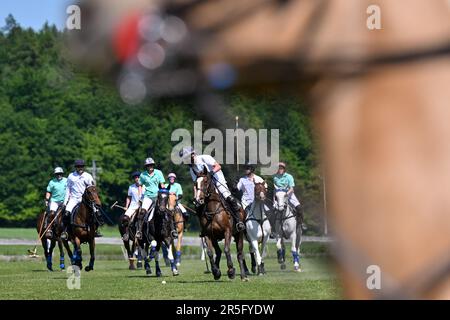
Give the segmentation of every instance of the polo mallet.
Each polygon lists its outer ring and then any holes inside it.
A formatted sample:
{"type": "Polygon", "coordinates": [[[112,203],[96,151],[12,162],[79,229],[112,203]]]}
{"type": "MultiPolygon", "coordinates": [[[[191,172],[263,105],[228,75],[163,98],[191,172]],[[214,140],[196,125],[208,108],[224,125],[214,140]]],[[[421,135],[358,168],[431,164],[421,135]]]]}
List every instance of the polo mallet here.
{"type": "Polygon", "coordinates": [[[114,207],[117,207],[125,211],[128,209],[122,206],[117,204],[118,202],[119,201],[115,201],[115,203],[110,207],[111,211],[114,207]]]}

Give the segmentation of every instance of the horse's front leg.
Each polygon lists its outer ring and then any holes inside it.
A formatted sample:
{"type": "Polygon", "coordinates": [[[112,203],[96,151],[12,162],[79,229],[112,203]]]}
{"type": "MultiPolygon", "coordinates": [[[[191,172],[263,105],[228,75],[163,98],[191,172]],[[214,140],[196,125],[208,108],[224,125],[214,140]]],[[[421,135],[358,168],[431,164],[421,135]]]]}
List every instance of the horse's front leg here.
{"type": "Polygon", "coordinates": [[[66,240],[61,240],[64,246],[64,248],[65,248],[72,263],[73,265],[73,254],[68,241],[66,240]]]}
{"type": "Polygon", "coordinates": [[[52,256],[48,246],[48,243],[46,238],[42,238],[41,240],[42,246],[44,250],[44,254],[46,259],[46,266],[49,271],[53,271],[52,266],[52,256]]]}
{"type": "Polygon", "coordinates": [[[291,249],[293,258],[294,266],[294,270],[300,272],[302,271],[300,265],[300,245],[302,232],[301,225],[299,222],[296,227],[296,231],[292,234],[291,245],[291,249]]]}
{"type": "Polygon", "coordinates": [[[82,257],[81,242],[79,238],[75,236],[74,239],[74,247],[73,260],[73,264],[77,266],[81,269],[82,267],[82,257]]]}
{"type": "Polygon", "coordinates": [[[267,248],[267,244],[271,231],[271,229],[270,222],[266,220],[263,224],[262,226],[263,234],[261,245],[261,270],[262,274],[265,274],[266,273],[264,263],[264,259],[263,259],[266,255],[267,248]]]}
{"type": "Polygon", "coordinates": [[[277,256],[278,262],[280,265],[280,267],[283,271],[286,267],[285,262],[285,251],[284,244],[283,240],[281,236],[277,234],[276,240],[277,252],[277,256]]]}
{"type": "Polygon", "coordinates": [[[89,265],[85,267],[85,271],[90,272],[88,271],[94,270],[95,254],[95,238],[92,238],[89,242],[90,257],[89,264],[89,265]]]}
{"type": "Polygon", "coordinates": [[[156,243],[155,239],[154,241],[153,239],[152,244],[152,250],[154,250],[155,268],[156,277],[161,277],[162,273],[159,262],[159,252],[161,245],[161,243],[159,243],[154,246],[153,247],[153,243],[156,243]]]}
{"type": "Polygon", "coordinates": [[[173,276],[178,276],[179,274],[179,273],[176,266],[175,261],[173,254],[173,248],[172,243],[166,242],[166,247],[168,244],[168,257],[170,264],[173,276]]]}
{"type": "Polygon", "coordinates": [[[146,271],[146,275],[150,275],[152,274],[151,265],[150,267],[149,249],[149,245],[150,244],[146,243],[142,246],[140,246],[141,250],[141,254],[143,254],[144,258],[144,268],[146,271]]]}
{"type": "Polygon", "coordinates": [[[59,250],[60,252],[60,269],[63,270],[65,269],[65,263],[64,250],[62,242],[62,240],[58,239],[57,241],[59,250]]]}
{"type": "Polygon", "coordinates": [[[175,259],[177,267],[178,266],[180,266],[181,262],[181,250],[183,235],[184,230],[183,232],[184,226],[183,228],[183,223],[179,223],[178,226],[182,226],[178,228],[178,232],[176,248],[176,255],[175,259]]]}
{"type": "MultiPolygon", "coordinates": [[[[225,232],[224,243],[224,248],[225,254],[227,261],[227,265],[228,269],[227,274],[229,279],[234,279],[235,277],[235,269],[233,266],[233,262],[232,262],[230,246],[231,246],[231,237],[232,239],[231,230],[229,229],[225,232]]],[[[219,247],[218,242],[214,240],[214,245],[215,247],[219,247]]]]}
{"type": "Polygon", "coordinates": [[[237,254],[237,258],[240,266],[240,272],[241,280],[244,281],[248,281],[247,274],[246,276],[244,265],[244,255],[243,251],[244,245],[244,234],[242,230],[241,232],[239,232],[235,239],[236,243],[237,254]]]}
{"type": "Polygon", "coordinates": [[[213,250],[213,244],[211,240],[208,236],[206,236],[204,237],[207,247],[207,253],[210,261],[211,267],[212,272],[215,280],[219,280],[221,276],[221,274],[220,270],[216,264],[214,259],[213,250]]]}

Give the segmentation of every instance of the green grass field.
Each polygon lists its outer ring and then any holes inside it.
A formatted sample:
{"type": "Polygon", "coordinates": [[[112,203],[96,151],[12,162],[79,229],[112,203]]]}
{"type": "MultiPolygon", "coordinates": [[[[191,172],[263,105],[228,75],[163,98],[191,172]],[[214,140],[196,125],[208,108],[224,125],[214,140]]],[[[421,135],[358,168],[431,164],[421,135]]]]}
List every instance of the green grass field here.
{"type": "MultiPolygon", "coordinates": [[[[96,261],[95,270],[88,273],[81,271],[80,289],[69,290],[66,284],[69,274],[64,271],[47,272],[44,262],[36,260],[17,262],[0,262],[0,300],[7,299],[291,299],[340,299],[340,287],[324,258],[306,258],[301,262],[304,270],[301,274],[290,270],[280,270],[276,261],[272,259],[266,261],[267,274],[263,276],[251,276],[249,282],[243,282],[238,278],[231,280],[224,276],[218,281],[214,281],[211,274],[204,274],[205,268],[204,261],[191,259],[183,261],[180,269],[180,275],[176,277],[172,276],[169,268],[163,266],[163,277],[146,276],[144,270],[128,271],[126,261],[113,260],[109,261],[103,260],[96,261]],[[162,279],[168,283],[162,285],[162,279]]],[[[222,275],[226,274],[225,261],[222,261],[222,275]]]]}
{"type": "MultiPolygon", "coordinates": [[[[267,274],[263,276],[251,276],[249,282],[241,282],[238,274],[235,280],[229,280],[226,276],[226,260],[223,255],[221,264],[222,278],[215,282],[212,275],[203,273],[206,269],[205,262],[200,260],[201,248],[196,246],[183,246],[183,258],[179,276],[173,277],[169,269],[162,262],[163,277],[147,276],[143,270],[130,271],[124,258],[121,245],[97,244],[95,270],[88,273],[81,271],[81,290],[69,290],[66,284],[69,274],[65,271],[60,271],[58,267],[58,249],[54,255],[54,272],[47,271],[41,246],[36,247],[41,258],[33,259],[27,257],[27,249],[31,249],[29,245],[0,245],[0,300],[7,299],[290,299],[341,299],[341,287],[334,272],[328,262],[328,248],[326,244],[306,242],[301,245],[302,258],[301,262],[303,273],[292,271],[291,255],[287,255],[287,269],[281,271],[276,259],[276,248],[273,243],[268,246],[268,255],[265,260],[267,274]],[[168,283],[162,284],[162,279],[168,283]]],[[[32,229],[0,229],[0,239],[12,238],[32,239],[36,236],[32,229]]],[[[84,264],[88,263],[88,245],[82,245],[84,264]]],[[[104,230],[105,236],[117,236],[117,231],[113,228],[104,230]]],[[[238,273],[238,266],[234,254],[233,260],[238,273]]],[[[233,245],[232,249],[233,255],[236,251],[233,245]]],[[[247,255],[247,262],[250,266],[250,260],[247,255]]]]}

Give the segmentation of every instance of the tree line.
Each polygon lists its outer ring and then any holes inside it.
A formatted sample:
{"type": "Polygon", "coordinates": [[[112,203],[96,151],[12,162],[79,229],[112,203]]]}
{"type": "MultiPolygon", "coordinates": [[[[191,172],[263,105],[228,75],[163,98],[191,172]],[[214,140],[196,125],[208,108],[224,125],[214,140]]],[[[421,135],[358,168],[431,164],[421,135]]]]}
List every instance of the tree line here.
{"type": "MultiPolygon", "coordinates": [[[[188,205],[192,196],[192,182],[186,167],[173,165],[169,157],[175,142],[171,142],[171,132],[177,128],[192,129],[194,121],[203,117],[195,107],[195,101],[190,98],[178,98],[151,100],[132,106],[124,104],[113,85],[73,64],[68,57],[64,43],[64,32],[58,31],[56,27],[46,24],[38,31],[23,28],[12,16],[8,16],[5,25],[0,32],[0,127],[0,226],[32,226],[38,213],[44,209],[44,192],[54,167],[61,166],[67,174],[71,171],[74,159],[83,158],[89,165],[93,159],[102,170],[97,181],[102,201],[107,209],[115,201],[124,202],[131,172],[142,168],[144,159],[149,156],[153,157],[165,175],[172,171],[176,173],[186,195],[184,200],[188,205]]],[[[231,117],[238,115],[244,128],[265,129],[280,128],[280,158],[288,164],[288,170],[295,178],[297,192],[305,206],[306,221],[311,226],[310,233],[321,233],[321,215],[323,210],[320,174],[315,141],[311,126],[310,110],[297,98],[270,94],[253,95],[225,93],[225,98],[228,104],[226,113],[231,117]]],[[[225,173],[231,185],[243,172],[236,172],[235,166],[225,166],[225,173]]],[[[113,221],[117,221],[121,211],[108,211],[113,221]]],[[[193,230],[197,225],[195,219],[191,219],[193,230]]]]}

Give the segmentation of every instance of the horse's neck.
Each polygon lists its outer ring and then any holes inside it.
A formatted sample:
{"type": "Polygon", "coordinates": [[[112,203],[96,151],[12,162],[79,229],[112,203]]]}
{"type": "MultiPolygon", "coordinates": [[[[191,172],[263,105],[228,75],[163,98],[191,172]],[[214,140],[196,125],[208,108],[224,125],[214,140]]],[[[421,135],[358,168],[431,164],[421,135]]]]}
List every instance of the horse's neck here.
{"type": "Polygon", "coordinates": [[[256,219],[262,219],[264,216],[264,203],[262,200],[255,198],[253,206],[253,214],[256,219]]]}

